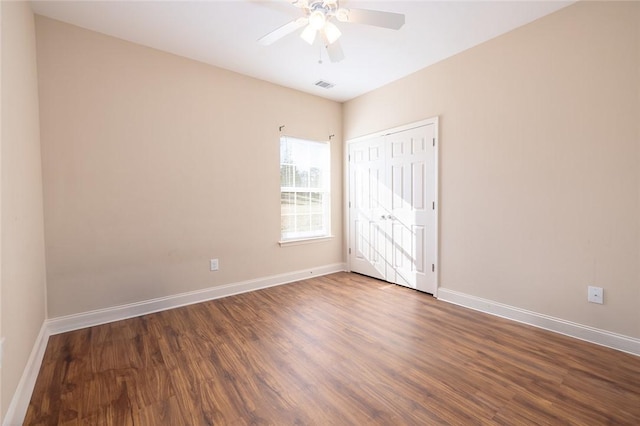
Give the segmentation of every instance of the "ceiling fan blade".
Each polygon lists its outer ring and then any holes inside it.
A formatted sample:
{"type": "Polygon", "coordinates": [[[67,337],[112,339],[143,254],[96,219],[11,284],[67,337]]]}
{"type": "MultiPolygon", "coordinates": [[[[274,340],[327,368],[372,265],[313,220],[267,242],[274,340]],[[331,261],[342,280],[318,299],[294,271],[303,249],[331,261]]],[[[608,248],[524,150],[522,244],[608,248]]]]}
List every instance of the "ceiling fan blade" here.
{"type": "Polygon", "coordinates": [[[339,41],[335,41],[330,44],[326,44],[326,48],[328,56],[331,62],[334,63],[342,61],[345,57],[339,41]]]}
{"type": "Polygon", "coordinates": [[[261,45],[270,45],[287,35],[300,28],[308,24],[308,18],[304,17],[290,22],[261,37],[258,41],[261,45]]]}
{"type": "Polygon", "coordinates": [[[339,13],[336,15],[337,19],[346,22],[362,24],[397,30],[403,26],[405,22],[405,15],[397,13],[364,9],[343,9],[347,13],[339,13]]]}
{"type": "Polygon", "coordinates": [[[300,36],[305,41],[310,45],[312,46],[318,31],[310,25],[307,25],[307,26],[302,32],[300,36]]]}

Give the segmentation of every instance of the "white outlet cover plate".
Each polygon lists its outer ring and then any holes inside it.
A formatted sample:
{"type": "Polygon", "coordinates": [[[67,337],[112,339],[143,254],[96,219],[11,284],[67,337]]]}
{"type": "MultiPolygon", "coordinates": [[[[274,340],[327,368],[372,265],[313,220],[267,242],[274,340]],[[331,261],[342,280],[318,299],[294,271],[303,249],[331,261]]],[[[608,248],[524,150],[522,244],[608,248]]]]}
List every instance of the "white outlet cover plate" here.
{"type": "Polygon", "coordinates": [[[219,263],[218,259],[211,259],[210,262],[210,270],[213,271],[217,271],[219,268],[219,263]]]}
{"type": "Polygon", "coordinates": [[[593,286],[589,286],[588,289],[588,301],[592,303],[604,304],[603,303],[603,288],[593,286]]]}

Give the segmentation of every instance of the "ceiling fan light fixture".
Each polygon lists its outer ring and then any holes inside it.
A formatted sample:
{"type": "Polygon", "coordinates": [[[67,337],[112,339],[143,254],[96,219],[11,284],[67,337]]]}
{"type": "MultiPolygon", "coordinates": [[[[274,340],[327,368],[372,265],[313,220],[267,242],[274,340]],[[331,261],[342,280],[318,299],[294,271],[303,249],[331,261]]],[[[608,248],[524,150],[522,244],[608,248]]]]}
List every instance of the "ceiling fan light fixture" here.
{"type": "Polygon", "coordinates": [[[303,40],[307,42],[308,44],[313,45],[317,32],[317,30],[310,24],[305,27],[300,36],[303,40]]]}
{"type": "Polygon", "coordinates": [[[330,44],[334,43],[341,36],[341,32],[336,25],[330,22],[326,22],[326,23],[324,27],[324,33],[327,43],[330,44]]]}
{"type": "Polygon", "coordinates": [[[336,11],[335,16],[338,21],[343,22],[348,22],[349,20],[349,10],[347,9],[341,8],[336,11]]]}
{"type": "Polygon", "coordinates": [[[321,30],[325,25],[326,21],[326,17],[322,10],[314,10],[309,16],[309,24],[316,30],[321,30]]]}

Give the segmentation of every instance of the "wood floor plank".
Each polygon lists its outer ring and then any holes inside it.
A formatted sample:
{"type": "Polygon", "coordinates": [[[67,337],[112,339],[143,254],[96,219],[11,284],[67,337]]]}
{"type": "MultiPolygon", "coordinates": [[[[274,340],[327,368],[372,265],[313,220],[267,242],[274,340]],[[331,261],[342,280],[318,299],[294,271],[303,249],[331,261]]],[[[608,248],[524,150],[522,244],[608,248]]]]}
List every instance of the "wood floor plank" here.
{"type": "Polygon", "coordinates": [[[409,425],[413,424],[546,425],[636,425],[640,424],[640,358],[627,354],[442,302],[425,294],[354,274],[340,273],[57,335],[51,336],[24,423],[30,425],[315,425],[409,425]]]}

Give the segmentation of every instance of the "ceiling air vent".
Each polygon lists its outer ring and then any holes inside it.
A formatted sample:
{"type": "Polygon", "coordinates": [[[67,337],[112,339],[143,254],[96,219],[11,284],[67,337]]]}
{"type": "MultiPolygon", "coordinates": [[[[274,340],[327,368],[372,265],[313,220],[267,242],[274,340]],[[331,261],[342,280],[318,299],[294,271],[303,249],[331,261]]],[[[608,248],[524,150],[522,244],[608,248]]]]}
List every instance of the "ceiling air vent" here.
{"type": "Polygon", "coordinates": [[[320,80],[316,82],[315,85],[326,89],[329,89],[335,86],[333,83],[331,83],[321,80],[320,80]]]}

